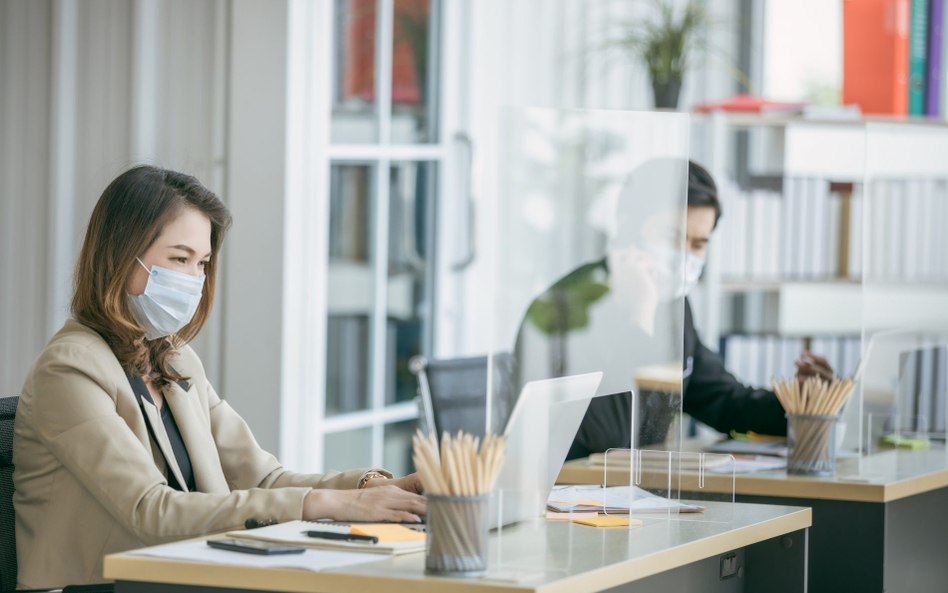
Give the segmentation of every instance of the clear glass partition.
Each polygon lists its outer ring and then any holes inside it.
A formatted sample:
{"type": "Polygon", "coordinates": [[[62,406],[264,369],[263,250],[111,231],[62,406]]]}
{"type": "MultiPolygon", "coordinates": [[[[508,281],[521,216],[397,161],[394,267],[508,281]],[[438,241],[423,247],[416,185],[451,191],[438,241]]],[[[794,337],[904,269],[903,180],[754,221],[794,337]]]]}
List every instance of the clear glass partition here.
{"type": "MultiPolygon", "coordinates": [[[[888,444],[899,451],[909,450],[909,440],[932,442],[943,448],[946,420],[946,337],[948,333],[948,202],[948,130],[945,126],[873,123],[865,126],[865,178],[863,186],[862,239],[862,354],[857,387],[843,414],[847,429],[845,440],[848,446],[858,450],[860,459],[883,452],[888,444]]],[[[865,463],[859,463],[859,473],[873,470],[865,463]]]]}
{"type": "MultiPolygon", "coordinates": [[[[503,110],[498,146],[496,188],[488,254],[491,281],[484,291],[484,323],[489,324],[491,350],[489,371],[486,425],[489,431],[509,434],[507,464],[497,487],[504,497],[498,523],[505,523],[546,501],[563,457],[584,457],[616,448],[654,449],[672,453],[679,462],[682,370],[686,200],[689,123],[686,114],[520,108],[503,110]],[[552,452],[563,453],[559,460],[548,457],[552,452]]],[[[662,495],[677,501],[680,486],[676,483],[662,495]]],[[[626,456],[627,469],[635,456],[626,456]]]]}
{"type": "Polygon", "coordinates": [[[860,384],[853,401],[844,415],[847,430],[844,439],[860,438],[858,460],[840,465],[839,475],[843,477],[858,476],[865,478],[896,480],[948,466],[948,453],[945,448],[945,428],[948,423],[948,333],[931,330],[891,330],[877,332],[870,338],[865,352],[860,384]],[[860,421],[857,410],[859,406],[864,411],[860,421]]]}

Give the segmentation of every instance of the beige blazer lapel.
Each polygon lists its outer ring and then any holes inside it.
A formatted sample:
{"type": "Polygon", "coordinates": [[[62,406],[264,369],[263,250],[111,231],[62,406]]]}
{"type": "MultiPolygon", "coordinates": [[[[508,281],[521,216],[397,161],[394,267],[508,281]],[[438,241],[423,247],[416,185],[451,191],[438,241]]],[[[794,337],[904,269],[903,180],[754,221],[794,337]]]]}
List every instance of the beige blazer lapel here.
{"type": "Polygon", "coordinates": [[[173,414],[191,462],[195,485],[198,491],[210,493],[229,493],[230,489],[222,470],[216,444],[213,438],[209,422],[199,404],[194,385],[185,383],[187,390],[177,383],[173,383],[165,390],[165,401],[173,414]]]}
{"type": "Polygon", "coordinates": [[[174,476],[184,493],[188,491],[185,481],[181,472],[160,416],[160,412],[155,404],[144,398],[141,399],[142,408],[147,417],[152,429],[153,434],[165,458],[168,469],[174,476]]]}

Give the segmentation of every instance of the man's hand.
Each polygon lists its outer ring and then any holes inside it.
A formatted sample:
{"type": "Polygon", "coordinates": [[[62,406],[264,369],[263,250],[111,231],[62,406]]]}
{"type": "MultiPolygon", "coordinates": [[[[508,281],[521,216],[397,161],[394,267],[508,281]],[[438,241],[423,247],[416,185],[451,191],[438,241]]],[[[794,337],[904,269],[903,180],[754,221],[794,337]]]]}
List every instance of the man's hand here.
{"type": "Polygon", "coordinates": [[[803,351],[796,363],[798,380],[802,383],[808,378],[812,376],[817,376],[826,381],[831,381],[834,375],[832,367],[824,357],[812,353],[808,351],[803,351]]]}

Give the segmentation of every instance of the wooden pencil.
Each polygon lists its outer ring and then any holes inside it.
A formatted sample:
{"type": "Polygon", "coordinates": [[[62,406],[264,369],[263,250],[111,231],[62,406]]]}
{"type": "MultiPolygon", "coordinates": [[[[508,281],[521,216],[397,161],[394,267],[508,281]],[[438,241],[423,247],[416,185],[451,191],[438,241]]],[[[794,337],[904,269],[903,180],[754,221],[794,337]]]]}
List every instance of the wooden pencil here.
{"type": "MultiPolygon", "coordinates": [[[[812,376],[801,382],[798,376],[789,381],[772,379],[771,384],[778,400],[789,416],[809,415],[814,416],[837,416],[854,390],[855,382],[851,376],[845,379],[837,377],[827,381],[819,377],[812,376]]],[[[794,430],[795,442],[791,460],[806,463],[820,462],[830,458],[830,450],[836,443],[829,442],[835,420],[820,421],[816,419],[808,421],[797,418],[790,418],[787,425],[794,430]]]]}
{"type": "MultiPolygon", "coordinates": [[[[424,436],[419,430],[413,437],[413,459],[426,493],[436,497],[476,497],[488,495],[495,485],[503,464],[506,442],[504,438],[488,433],[483,440],[461,432],[453,436],[445,432],[441,437],[440,448],[433,435],[424,436]]],[[[442,571],[478,570],[478,563],[482,563],[481,552],[483,525],[486,509],[462,500],[438,500],[429,502],[431,514],[429,518],[429,555],[437,555],[442,571]]]]}

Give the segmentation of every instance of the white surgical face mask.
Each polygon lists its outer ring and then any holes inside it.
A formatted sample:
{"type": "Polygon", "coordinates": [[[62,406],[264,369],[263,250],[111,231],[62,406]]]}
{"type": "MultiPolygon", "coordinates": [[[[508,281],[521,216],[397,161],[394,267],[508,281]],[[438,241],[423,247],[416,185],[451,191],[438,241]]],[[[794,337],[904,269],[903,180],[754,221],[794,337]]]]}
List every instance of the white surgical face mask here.
{"type": "Polygon", "coordinates": [[[205,276],[197,277],[155,266],[149,270],[141,260],[136,258],[149,275],[144,292],[140,295],[128,295],[130,307],[134,316],[145,331],[147,339],[152,340],[164,337],[175,333],[188,324],[192,319],[200,302],[205,276]]]}
{"type": "Polygon", "coordinates": [[[656,281],[660,300],[666,301],[687,296],[695,286],[700,278],[704,264],[704,260],[690,253],[662,246],[647,243],[644,250],[652,256],[656,269],[656,281]],[[683,278],[679,275],[683,274],[683,278]],[[683,283],[678,279],[682,279],[683,283]]]}
{"type": "Polygon", "coordinates": [[[700,278],[705,264],[705,260],[689,252],[685,252],[685,269],[683,291],[683,296],[687,296],[696,285],[700,278]]]}

